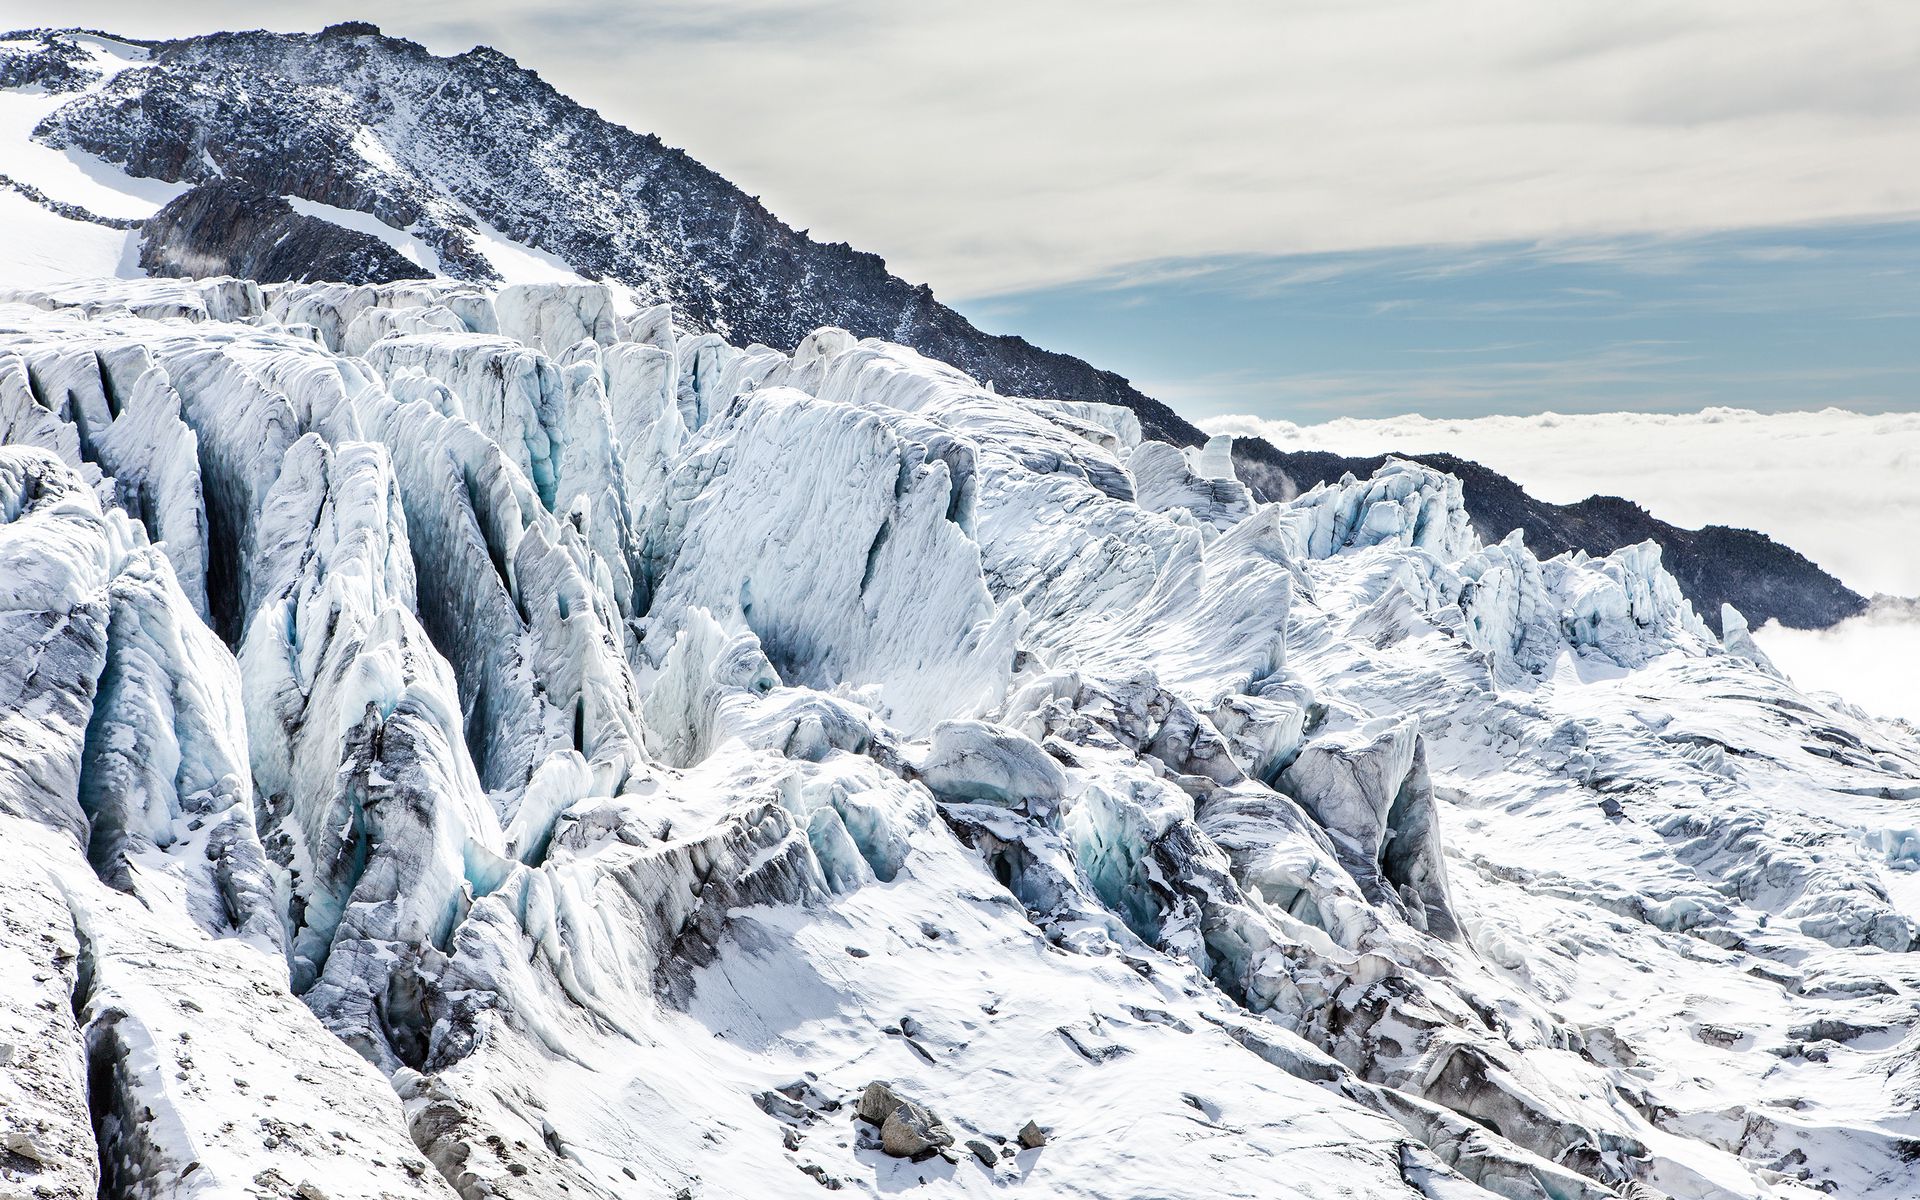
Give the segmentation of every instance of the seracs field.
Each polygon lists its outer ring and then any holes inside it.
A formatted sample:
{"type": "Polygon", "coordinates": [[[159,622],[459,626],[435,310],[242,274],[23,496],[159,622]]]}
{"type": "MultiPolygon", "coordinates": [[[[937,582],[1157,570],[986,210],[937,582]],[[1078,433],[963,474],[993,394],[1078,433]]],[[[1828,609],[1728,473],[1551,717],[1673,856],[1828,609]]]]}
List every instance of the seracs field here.
{"type": "Polygon", "coordinates": [[[1403,460],[1269,504],[1236,478],[1230,448],[1149,441],[1128,407],[1013,396],[904,346],[821,327],[786,351],[730,343],[706,320],[612,284],[421,279],[375,284],[52,278],[0,292],[0,1196],[339,1200],[944,1195],[1581,1200],[1909,1199],[1920,1192],[1920,734],[1793,686],[1728,610],[1713,636],[1648,544],[1539,560],[1518,537],[1483,542],[1455,477],[1403,460]]]}
{"type": "Polygon", "coordinates": [[[1540,563],[1516,540],[1480,545],[1453,479],[1407,463],[1269,505],[1232,480],[1224,454],[1143,442],[1125,409],[1003,397],[909,350],[821,329],[788,355],[677,328],[665,307],[621,314],[600,286],[258,285],[229,281],[88,284],[12,295],[0,312],[0,745],[10,1181],[81,1195],[197,1194],[762,1195],[917,1187],[1043,1195],[1682,1196],[1911,1195],[1920,749],[1912,731],[1797,692],[1739,634],[1710,640],[1648,547],[1540,563]],[[853,1103],[877,1079],[932,1112],[953,1144],[923,1161],[889,1155],[853,1103]],[[1030,1150],[1012,1136],[1032,1119],[1049,1140],[1030,1150]]]}

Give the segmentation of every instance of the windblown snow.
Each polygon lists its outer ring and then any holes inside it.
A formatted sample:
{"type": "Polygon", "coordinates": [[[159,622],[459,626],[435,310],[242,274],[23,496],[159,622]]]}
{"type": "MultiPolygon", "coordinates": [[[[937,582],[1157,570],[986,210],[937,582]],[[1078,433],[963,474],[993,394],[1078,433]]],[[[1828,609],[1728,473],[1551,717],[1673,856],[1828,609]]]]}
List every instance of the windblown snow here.
{"type": "Polygon", "coordinates": [[[949,1194],[1115,1197],[1912,1197],[1920,1167],[1920,736],[1793,687],[1730,613],[1720,642],[1688,607],[1651,544],[1540,562],[1517,537],[1481,544],[1455,479],[1405,461],[1270,505],[1236,482],[1224,442],[1190,452],[1146,441],[1125,409],[1007,397],[905,348],[822,328],[789,353],[725,340],[586,284],[272,285],[227,280],[70,282],[7,294],[0,327],[0,1182],[28,1196],[568,1197],[949,1194]]]}

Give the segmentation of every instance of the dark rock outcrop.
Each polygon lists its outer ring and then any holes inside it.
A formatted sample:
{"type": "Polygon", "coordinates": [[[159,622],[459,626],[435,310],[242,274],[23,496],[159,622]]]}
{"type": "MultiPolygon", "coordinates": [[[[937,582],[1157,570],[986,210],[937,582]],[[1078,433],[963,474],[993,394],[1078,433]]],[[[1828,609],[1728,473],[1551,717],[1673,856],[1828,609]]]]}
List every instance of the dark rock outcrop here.
{"type": "Polygon", "coordinates": [[[71,92],[87,86],[98,74],[89,65],[89,56],[83,48],[72,41],[40,30],[0,34],[0,89],[12,89],[36,86],[49,93],[71,92]]]}
{"type": "Polygon", "coordinates": [[[198,277],[232,275],[265,283],[350,279],[371,284],[430,277],[430,273],[375,236],[297,212],[283,196],[263,193],[242,183],[216,180],[195,187],[171,201],[143,225],[139,265],[151,275],[198,277]]]}
{"type": "Polygon", "coordinates": [[[1235,444],[1236,462],[1242,476],[1269,498],[1285,498],[1348,473],[1365,479],[1389,457],[1407,458],[1460,477],[1473,526],[1484,541],[1497,541],[1516,528],[1523,531],[1528,546],[1542,558],[1577,549],[1599,557],[1625,545],[1652,539],[1662,547],[1663,561],[1703,619],[1718,632],[1722,603],[1732,603],[1756,626],[1774,619],[1792,628],[1825,628],[1865,610],[1868,601],[1796,551],[1754,531],[1711,524],[1693,531],[1658,519],[1637,504],[1615,496],[1596,496],[1565,506],[1533,498],[1512,480],[1477,463],[1446,454],[1405,454],[1354,458],[1316,451],[1284,452],[1257,438],[1235,444]]]}

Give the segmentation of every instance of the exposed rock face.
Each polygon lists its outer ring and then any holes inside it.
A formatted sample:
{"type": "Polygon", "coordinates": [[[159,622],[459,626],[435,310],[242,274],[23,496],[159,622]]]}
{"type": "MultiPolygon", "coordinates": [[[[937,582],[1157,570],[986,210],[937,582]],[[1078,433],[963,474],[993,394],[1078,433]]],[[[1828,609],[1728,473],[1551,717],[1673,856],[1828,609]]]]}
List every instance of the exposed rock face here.
{"type": "Polygon", "coordinates": [[[0,89],[40,88],[53,93],[65,93],[79,90],[97,78],[99,73],[90,66],[90,55],[70,38],[48,31],[24,34],[7,35],[3,40],[14,44],[0,46],[0,89]]]}
{"type": "Polygon", "coordinates": [[[347,279],[373,284],[429,277],[429,273],[374,236],[296,212],[283,196],[260,191],[245,183],[215,180],[196,186],[165,205],[141,227],[140,267],[152,275],[198,277],[229,275],[253,279],[263,283],[347,279]]]}

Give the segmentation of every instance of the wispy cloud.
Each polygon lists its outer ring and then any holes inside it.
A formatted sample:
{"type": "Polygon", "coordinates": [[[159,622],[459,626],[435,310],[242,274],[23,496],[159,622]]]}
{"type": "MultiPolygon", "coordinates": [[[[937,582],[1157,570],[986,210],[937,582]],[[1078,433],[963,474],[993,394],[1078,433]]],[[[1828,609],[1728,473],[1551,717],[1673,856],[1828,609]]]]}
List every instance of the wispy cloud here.
{"type": "Polygon", "coordinates": [[[1541,343],[1529,341],[1513,341],[1511,342],[1497,342],[1483,345],[1420,347],[1409,347],[1404,352],[1409,354],[1456,355],[1474,356],[1501,353],[1535,347],[1541,343]]]}
{"type": "MultiPolygon", "coordinates": [[[[931,0],[927,2],[762,0],[420,0],[381,15],[386,26],[449,53],[485,40],[610,116],[690,149],[797,225],[880,252],[902,273],[959,299],[1128,272],[1134,262],[1242,255],[1287,255],[1501,238],[1559,239],[1731,228],[1919,211],[1920,10],[1908,0],[1717,0],[1687,5],[1391,0],[1211,0],[1176,6],[1157,0],[931,0]]],[[[152,35],[230,26],[314,27],[343,14],[311,2],[71,0],[57,14],[23,14],[152,35]]],[[[1634,253],[1643,270],[1684,269],[1682,261],[1634,253]]]]}

